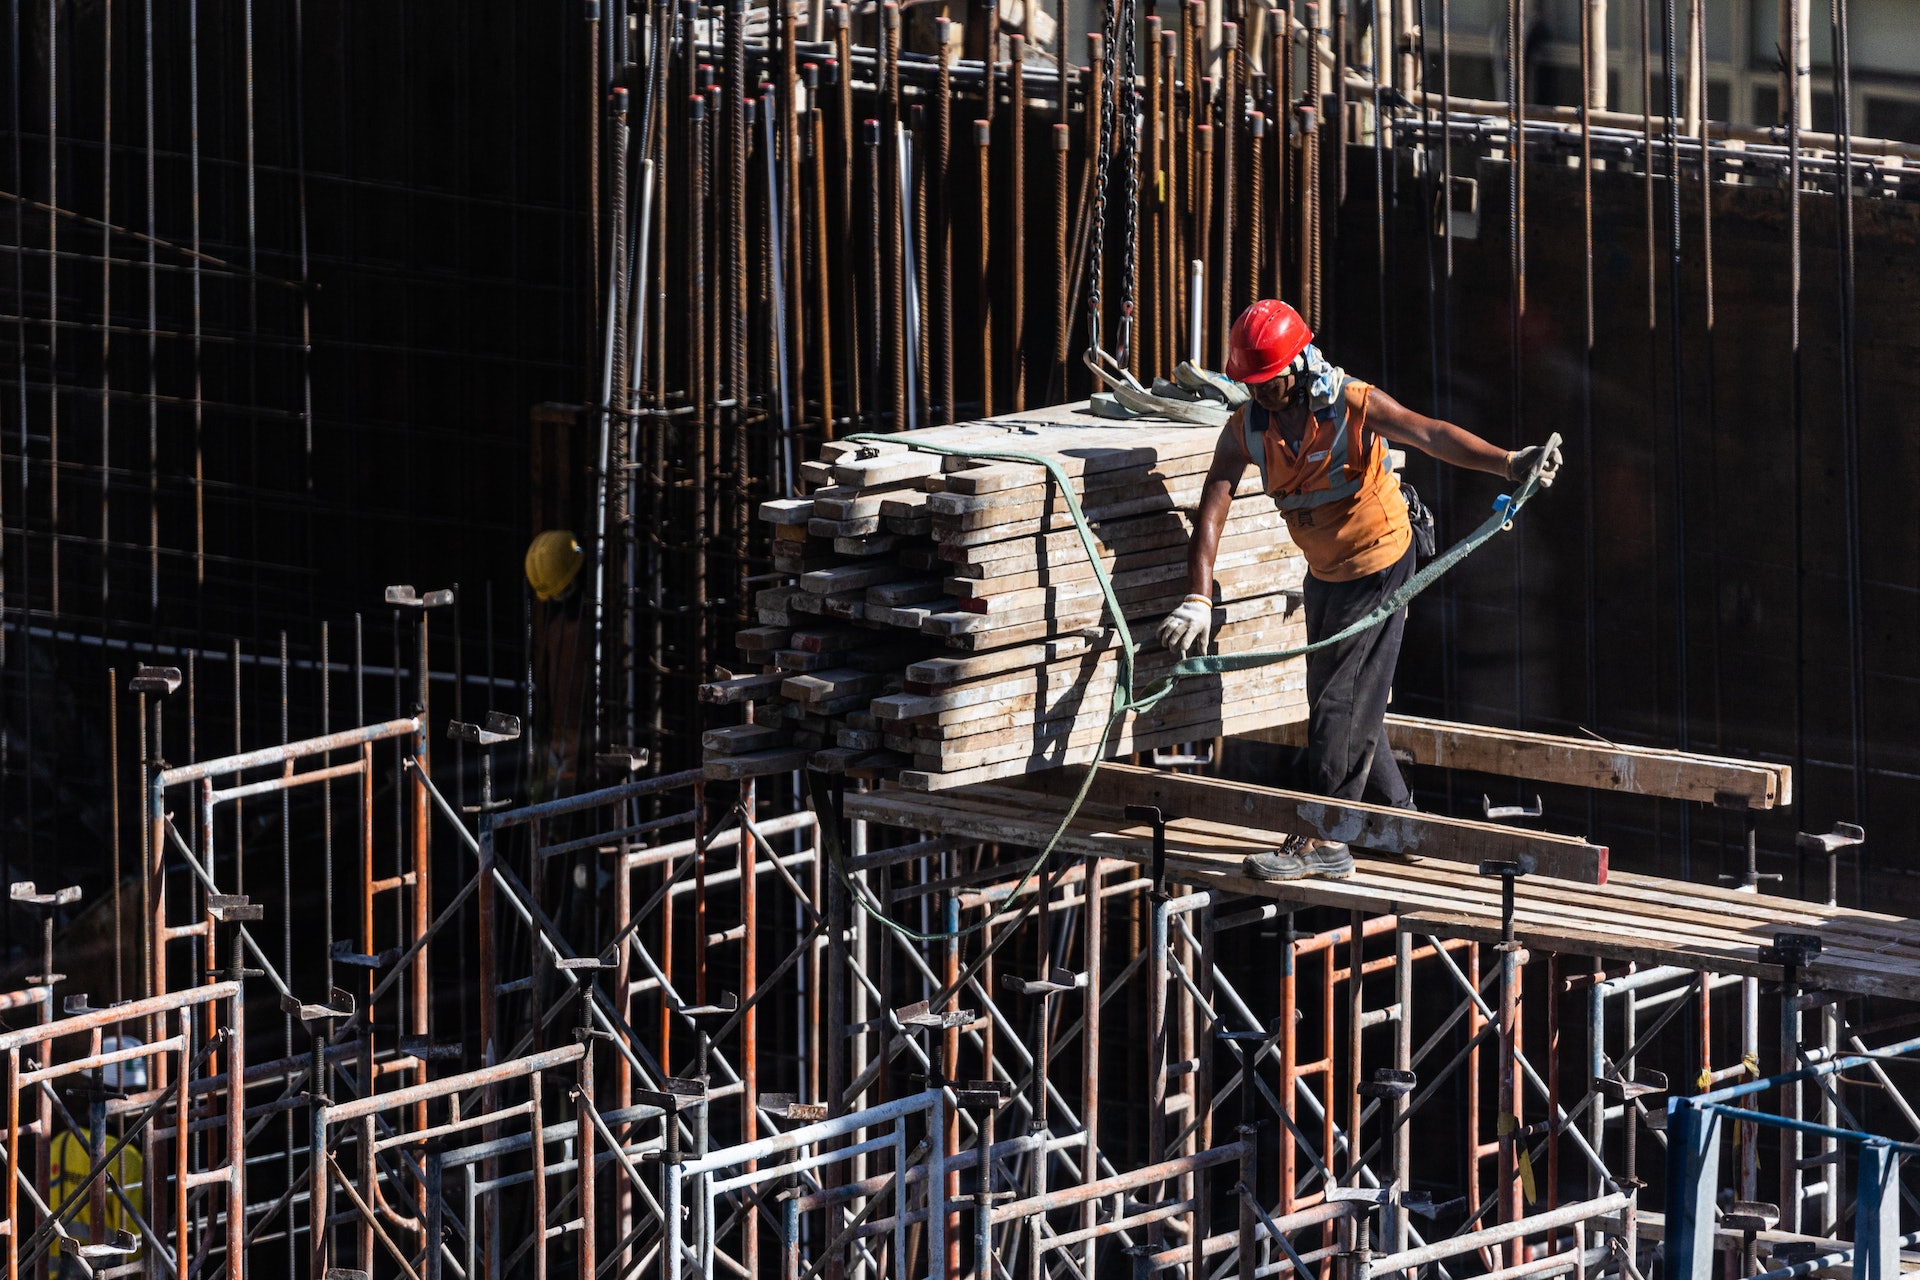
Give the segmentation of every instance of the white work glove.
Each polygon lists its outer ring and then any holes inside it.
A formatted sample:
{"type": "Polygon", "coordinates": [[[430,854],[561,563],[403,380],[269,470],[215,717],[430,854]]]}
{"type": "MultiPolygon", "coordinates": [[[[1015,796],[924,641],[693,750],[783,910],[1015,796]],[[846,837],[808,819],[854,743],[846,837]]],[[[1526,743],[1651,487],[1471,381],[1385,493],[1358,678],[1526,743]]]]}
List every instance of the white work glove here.
{"type": "Polygon", "coordinates": [[[1559,446],[1538,445],[1510,452],[1507,457],[1506,476],[1508,480],[1517,482],[1526,478],[1538,462],[1540,468],[1538,480],[1541,489],[1552,487],[1562,460],[1562,455],[1559,446]]]}
{"type": "Polygon", "coordinates": [[[1205,650],[1212,623],[1212,603],[1208,597],[1190,593],[1183,603],[1160,623],[1156,631],[1156,636],[1160,643],[1178,659],[1184,659],[1196,651],[1205,650]]]}

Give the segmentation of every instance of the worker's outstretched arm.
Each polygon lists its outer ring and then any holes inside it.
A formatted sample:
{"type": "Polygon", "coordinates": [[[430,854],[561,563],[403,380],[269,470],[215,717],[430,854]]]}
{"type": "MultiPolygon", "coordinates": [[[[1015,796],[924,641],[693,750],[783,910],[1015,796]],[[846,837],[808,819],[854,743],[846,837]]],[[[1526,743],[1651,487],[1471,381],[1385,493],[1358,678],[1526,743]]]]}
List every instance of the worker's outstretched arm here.
{"type": "Polygon", "coordinates": [[[1240,418],[1237,412],[1220,434],[1203,487],[1188,548],[1188,597],[1158,627],[1155,634],[1162,644],[1180,658],[1205,648],[1211,627],[1213,574],[1219,541],[1238,484],[1248,464],[1240,434],[1240,418]]]}
{"type": "Polygon", "coordinates": [[[1248,465],[1239,417],[1243,409],[1233,416],[1217,441],[1196,511],[1187,556],[1189,593],[1196,596],[1211,599],[1214,568],[1220,538],[1231,507],[1234,492],[1248,465]]]}
{"type": "Polygon", "coordinates": [[[1540,477],[1542,487],[1551,486],[1560,464],[1559,450],[1536,446],[1514,451],[1503,450],[1455,424],[1412,412],[1377,387],[1369,391],[1366,416],[1367,426],[1391,442],[1415,448],[1439,460],[1458,467],[1484,472],[1515,481],[1528,474],[1544,453],[1540,477]]]}

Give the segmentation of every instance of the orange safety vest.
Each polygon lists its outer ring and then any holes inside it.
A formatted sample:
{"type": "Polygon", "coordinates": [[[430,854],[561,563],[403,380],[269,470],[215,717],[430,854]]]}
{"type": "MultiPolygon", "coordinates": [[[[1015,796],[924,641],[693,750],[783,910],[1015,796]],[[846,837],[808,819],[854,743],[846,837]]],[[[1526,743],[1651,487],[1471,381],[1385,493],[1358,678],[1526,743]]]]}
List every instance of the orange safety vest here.
{"type": "Polygon", "coordinates": [[[1332,404],[1310,417],[1297,451],[1288,446],[1277,429],[1270,429],[1270,414],[1250,401],[1241,420],[1247,457],[1260,468],[1263,489],[1281,511],[1314,576],[1327,581],[1348,581],[1385,569],[1398,561],[1411,543],[1411,527],[1386,440],[1364,430],[1369,384],[1345,377],[1332,404]]]}

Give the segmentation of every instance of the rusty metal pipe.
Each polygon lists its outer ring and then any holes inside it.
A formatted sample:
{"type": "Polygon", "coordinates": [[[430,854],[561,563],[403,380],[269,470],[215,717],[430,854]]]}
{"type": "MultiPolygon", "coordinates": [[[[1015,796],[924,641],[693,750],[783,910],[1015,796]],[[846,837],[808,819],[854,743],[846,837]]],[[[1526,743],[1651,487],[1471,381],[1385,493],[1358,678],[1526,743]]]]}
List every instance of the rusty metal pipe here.
{"type": "Polygon", "coordinates": [[[1293,18],[1291,0],[1270,10],[1274,35],[1273,70],[1275,90],[1273,111],[1275,192],[1276,197],[1273,214],[1273,250],[1272,297],[1285,297],[1284,261],[1287,249],[1287,221],[1292,200],[1293,124],[1295,118],[1292,101],[1294,90],[1293,18]]]}
{"type": "Polygon", "coordinates": [[[1181,152],[1174,136],[1178,128],[1178,100],[1177,87],[1179,34],[1173,30],[1160,32],[1161,101],[1159,150],[1163,189],[1160,193],[1158,217],[1160,237],[1162,335],[1160,345],[1162,359],[1172,363],[1179,349],[1179,335],[1183,321],[1182,290],[1184,263],[1180,238],[1179,201],[1185,189],[1179,163],[1181,152]]]}
{"type": "MultiPolygon", "coordinates": [[[[872,340],[872,413],[869,426],[874,431],[885,430],[881,398],[885,374],[884,366],[889,349],[888,317],[885,254],[889,246],[891,227],[883,226],[888,199],[885,188],[881,122],[876,119],[866,119],[862,125],[862,139],[866,154],[866,173],[868,184],[868,215],[867,240],[870,247],[867,284],[870,300],[870,332],[872,340]]],[[[899,408],[899,398],[896,394],[893,407],[899,408]]],[[[895,361],[896,384],[900,366],[895,361]]],[[[897,417],[895,426],[904,425],[897,417]]]]}
{"type": "Polygon", "coordinates": [[[818,70],[810,64],[803,71],[808,105],[808,133],[811,168],[814,287],[816,314],[813,327],[818,335],[817,364],[819,375],[822,439],[831,440],[835,437],[833,384],[831,279],[830,246],[827,233],[828,215],[824,113],[818,105],[818,70]]]}
{"type": "Polygon", "coordinates": [[[979,119],[974,124],[978,164],[979,196],[979,243],[978,302],[982,340],[981,355],[982,417],[993,417],[993,303],[991,291],[991,231],[990,198],[991,183],[990,160],[991,120],[979,119]]]}
{"type": "MultiPolygon", "coordinates": [[[[832,10],[836,59],[835,78],[838,105],[840,193],[837,243],[848,256],[843,263],[843,271],[851,275],[852,218],[854,159],[854,106],[852,90],[852,53],[849,10],[846,4],[835,4],[832,10]]],[[[847,336],[847,384],[850,422],[857,427],[863,419],[862,368],[859,312],[853,288],[844,289],[847,322],[841,327],[847,336]]]]}
{"type": "MultiPolygon", "coordinates": [[[[926,161],[921,159],[916,181],[912,181],[913,227],[911,252],[913,284],[911,332],[915,371],[914,396],[911,417],[918,426],[929,425],[931,414],[931,345],[927,334],[931,289],[929,277],[931,262],[928,234],[930,181],[926,161]]],[[[924,105],[915,104],[910,111],[902,163],[907,164],[914,155],[924,155],[924,147],[915,145],[912,138],[924,134],[925,114],[924,105]]],[[[905,182],[916,175],[909,173],[902,176],[905,182]]]]}
{"type": "Polygon", "coordinates": [[[693,438],[689,464],[692,505],[692,598],[700,604],[694,611],[696,661],[705,667],[708,585],[707,489],[708,485],[707,400],[707,289],[704,231],[705,201],[706,95],[695,92],[688,100],[687,131],[688,176],[684,217],[686,289],[684,300],[691,310],[688,346],[692,355],[689,382],[693,412],[689,433],[693,438]]]}
{"type": "Polygon", "coordinates": [[[1025,228],[1025,128],[1026,106],[1025,72],[1026,40],[1020,33],[1009,37],[1009,87],[1010,209],[1011,227],[1010,248],[1012,381],[1011,408],[1015,413],[1024,410],[1026,391],[1025,328],[1025,228]]]}
{"type": "MultiPolygon", "coordinates": [[[[790,2],[778,2],[781,76],[777,89],[779,153],[777,157],[785,227],[782,239],[784,298],[786,365],[799,409],[784,423],[789,434],[798,429],[805,416],[804,409],[809,329],[814,323],[826,324],[828,312],[823,307],[817,320],[808,314],[804,284],[805,268],[801,166],[801,121],[795,86],[801,83],[795,13],[790,2]]],[[[808,81],[806,97],[810,107],[813,101],[812,84],[808,81]]],[[[823,384],[827,369],[822,365],[823,384]]]]}
{"type": "Polygon", "coordinates": [[[884,260],[871,285],[877,299],[885,297],[885,340],[876,333],[876,371],[883,366],[889,371],[894,430],[905,429],[909,419],[906,412],[908,355],[905,333],[904,265],[897,137],[902,119],[899,61],[900,45],[900,11],[896,0],[885,0],[881,7],[882,31],[882,111],[872,179],[880,185],[874,194],[876,214],[884,225],[884,260]]]}
{"type": "MultiPolygon", "coordinates": [[[[1100,896],[1101,858],[1088,858],[1087,863],[1087,920],[1085,924],[1085,970],[1087,974],[1087,994],[1081,1017],[1081,1125],[1087,1132],[1087,1145],[1081,1153],[1081,1178],[1089,1183],[1100,1176],[1100,1007],[1104,1001],[1104,970],[1100,962],[1106,941],[1106,900],[1100,896]]],[[[1098,1207],[1091,1199],[1081,1206],[1081,1231],[1090,1232],[1098,1220],[1098,1207]]],[[[1081,1254],[1081,1273],[1091,1276],[1094,1265],[1094,1246],[1090,1237],[1081,1254]]]]}
{"type": "Polygon", "coordinates": [[[1165,305],[1162,234],[1162,213],[1167,185],[1163,169],[1162,75],[1161,22],[1156,14],[1145,17],[1147,63],[1144,90],[1143,126],[1145,155],[1143,182],[1148,186],[1145,195],[1145,264],[1141,270],[1150,283],[1154,298],[1145,323],[1136,317],[1136,339],[1143,348],[1143,362],[1152,371],[1165,373],[1173,363],[1165,358],[1165,305]]]}
{"type": "MultiPolygon", "coordinates": [[[[1199,211],[1194,258],[1203,268],[1196,282],[1209,282],[1215,290],[1225,292],[1226,282],[1219,277],[1211,256],[1211,213],[1215,204],[1214,181],[1214,160],[1215,142],[1214,129],[1210,123],[1201,123],[1196,130],[1198,169],[1197,190],[1199,211]]],[[[1207,349],[1204,320],[1208,310],[1198,288],[1190,303],[1195,330],[1190,336],[1190,343],[1198,363],[1204,363],[1207,349]]],[[[1224,343],[1224,334],[1214,335],[1220,343],[1224,343]]]]}
{"type": "Polygon", "coordinates": [[[1222,42],[1222,105],[1220,127],[1220,176],[1219,180],[1221,216],[1218,288],[1218,368],[1224,368],[1227,339],[1234,317],[1239,274],[1235,269],[1233,248],[1238,196],[1236,160],[1236,138],[1243,114],[1239,28],[1237,23],[1223,22],[1221,26],[1222,42]]]}
{"type": "Polygon", "coordinates": [[[1249,264],[1248,277],[1254,297],[1268,296],[1264,287],[1267,279],[1265,256],[1265,211],[1264,190],[1266,185],[1264,145],[1266,120],[1265,113],[1256,110],[1249,121],[1248,165],[1251,194],[1249,213],[1249,264]]]}
{"type": "Polygon", "coordinates": [[[1055,123],[1051,130],[1054,165],[1054,202],[1056,217],[1054,244],[1055,266],[1055,340],[1052,353],[1054,368],[1050,373],[1050,384],[1057,385],[1060,395],[1066,395],[1072,310],[1070,291],[1068,229],[1072,214],[1070,199],[1070,157],[1071,129],[1066,123],[1055,123]]]}
{"type": "Polygon", "coordinates": [[[274,765],[290,766],[293,761],[378,741],[416,734],[421,728],[421,718],[409,716],[294,742],[161,770],[153,775],[153,785],[160,789],[183,783],[224,776],[249,769],[274,765]]]}
{"type": "Polygon", "coordinates": [[[953,315],[951,152],[952,60],[950,21],[943,17],[936,20],[935,31],[940,48],[938,76],[934,101],[934,175],[938,183],[939,262],[938,319],[940,358],[938,376],[938,423],[952,423],[955,419],[953,315]]]}

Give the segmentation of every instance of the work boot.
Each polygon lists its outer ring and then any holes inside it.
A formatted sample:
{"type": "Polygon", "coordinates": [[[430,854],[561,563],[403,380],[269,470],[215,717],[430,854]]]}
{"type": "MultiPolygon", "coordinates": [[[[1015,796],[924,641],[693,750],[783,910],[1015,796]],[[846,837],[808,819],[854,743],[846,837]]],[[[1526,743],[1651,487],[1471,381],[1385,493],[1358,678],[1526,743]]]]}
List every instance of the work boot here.
{"type": "Polygon", "coordinates": [[[1345,879],[1350,877],[1356,868],[1347,843],[1320,841],[1309,845],[1302,857],[1310,875],[1330,879],[1345,879]]]}
{"type": "Polygon", "coordinates": [[[1244,870],[1255,879],[1274,882],[1289,881],[1312,876],[1335,879],[1348,878],[1354,870],[1354,863],[1347,845],[1340,842],[1319,841],[1295,835],[1289,837],[1278,849],[1248,856],[1243,863],[1244,870]]]}

